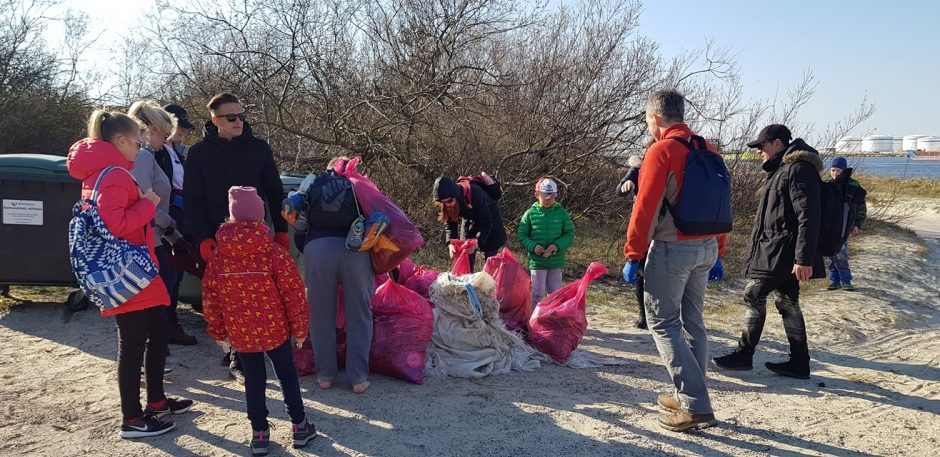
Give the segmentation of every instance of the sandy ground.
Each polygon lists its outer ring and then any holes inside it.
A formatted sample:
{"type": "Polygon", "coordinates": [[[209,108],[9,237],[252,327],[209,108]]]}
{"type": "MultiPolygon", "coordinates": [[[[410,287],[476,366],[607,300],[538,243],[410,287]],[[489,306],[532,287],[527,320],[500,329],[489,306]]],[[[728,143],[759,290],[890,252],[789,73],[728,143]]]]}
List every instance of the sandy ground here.
{"type": "MultiPolygon", "coordinates": [[[[578,370],[557,366],[479,380],[429,379],[423,387],[376,375],[370,392],[357,396],[341,381],[328,392],[317,390],[311,377],[302,378],[305,402],[322,435],[301,452],[286,446],[291,431],[275,382],[269,383],[268,403],[274,428],[272,455],[485,456],[612,455],[776,455],[789,456],[936,455],[940,445],[940,247],[935,239],[932,254],[910,232],[888,229],[854,241],[857,292],[825,292],[821,281],[804,286],[804,307],[811,344],[813,379],[806,381],[777,377],[763,367],[764,361],[780,359],[787,349],[779,317],[771,311],[754,370],[741,374],[709,373],[710,389],[720,426],[688,434],[673,434],[656,426],[655,394],[668,390],[667,378],[649,334],[629,327],[634,317],[631,295],[625,288],[622,304],[590,304],[590,327],[582,348],[630,360],[625,366],[578,370]]],[[[184,325],[199,337],[199,346],[173,346],[167,392],[197,401],[193,411],[176,417],[176,431],[140,442],[118,439],[119,413],[115,368],[116,344],[114,323],[92,311],[66,315],[59,304],[65,296],[50,296],[40,302],[21,302],[0,319],[0,455],[62,456],[67,455],[248,455],[249,426],[245,417],[241,387],[228,379],[217,349],[200,326],[201,318],[183,306],[184,325]]],[[[707,316],[714,356],[733,348],[743,313],[740,280],[709,291],[707,316]]],[[[925,230],[940,228],[940,215],[931,209],[910,224],[925,230]]]]}

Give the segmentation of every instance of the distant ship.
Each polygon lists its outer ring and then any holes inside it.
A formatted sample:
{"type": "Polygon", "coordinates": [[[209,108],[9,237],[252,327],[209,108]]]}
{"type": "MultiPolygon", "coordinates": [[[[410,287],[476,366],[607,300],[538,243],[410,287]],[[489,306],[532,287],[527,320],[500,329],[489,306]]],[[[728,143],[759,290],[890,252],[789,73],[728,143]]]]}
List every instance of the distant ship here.
{"type": "Polygon", "coordinates": [[[921,161],[940,161],[940,151],[919,151],[919,153],[912,150],[907,150],[906,152],[908,157],[912,160],[921,161]]]}

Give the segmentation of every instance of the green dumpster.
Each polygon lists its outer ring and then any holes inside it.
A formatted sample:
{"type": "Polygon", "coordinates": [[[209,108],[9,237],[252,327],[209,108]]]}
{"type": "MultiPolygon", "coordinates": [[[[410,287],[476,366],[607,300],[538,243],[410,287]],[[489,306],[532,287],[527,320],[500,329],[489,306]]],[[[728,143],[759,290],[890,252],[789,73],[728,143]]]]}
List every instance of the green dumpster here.
{"type": "MultiPolygon", "coordinates": [[[[181,302],[189,303],[195,309],[201,311],[201,283],[199,279],[186,273],[180,287],[179,298],[181,302]]],[[[285,193],[296,190],[306,176],[283,174],[281,178],[285,193]]],[[[303,269],[302,258],[292,243],[290,251],[303,276],[303,269]]],[[[293,240],[293,227],[289,227],[289,235],[293,240]]],[[[269,225],[271,220],[269,211],[266,215],[269,225]]],[[[266,211],[268,210],[266,204],[266,211]]]]}
{"type": "MultiPolygon", "coordinates": [[[[76,279],[71,269],[68,244],[68,228],[72,213],[72,208],[81,196],[81,182],[71,177],[68,172],[65,157],[39,154],[0,154],[0,203],[2,207],[2,217],[0,221],[0,288],[5,294],[11,285],[46,286],[77,286],[76,279]]],[[[80,292],[73,292],[68,301],[70,306],[80,309],[86,302],[80,292]]]]}

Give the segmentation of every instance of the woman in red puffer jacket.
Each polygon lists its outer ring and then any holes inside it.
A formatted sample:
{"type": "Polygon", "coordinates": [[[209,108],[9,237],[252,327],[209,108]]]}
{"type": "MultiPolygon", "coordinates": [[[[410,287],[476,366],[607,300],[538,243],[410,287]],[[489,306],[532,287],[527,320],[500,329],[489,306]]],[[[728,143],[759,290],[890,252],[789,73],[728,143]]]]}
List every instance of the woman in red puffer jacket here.
{"type": "MultiPolygon", "coordinates": [[[[159,276],[138,294],[116,308],[102,312],[102,316],[114,316],[118,329],[118,380],[123,416],[120,436],[124,438],[137,438],[160,435],[174,428],[174,423],[160,420],[165,415],[185,412],[193,405],[191,400],[167,399],[163,387],[163,378],[170,327],[163,307],[169,305],[169,297],[165,286],[159,276]],[[140,403],[140,370],[144,361],[146,366],[147,408],[142,410],[140,403]]],[[[97,205],[102,221],[115,236],[141,246],[147,246],[152,260],[157,264],[154,248],[154,233],[151,226],[160,198],[151,190],[141,191],[129,171],[140,148],[141,126],[133,119],[121,113],[96,110],[88,122],[88,137],[75,143],[70,149],[67,161],[68,170],[73,177],[82,181],[82,198],[90,198],[100,173],[111,165],[119,168],[108,173],[99,185],[97,205]]]]}

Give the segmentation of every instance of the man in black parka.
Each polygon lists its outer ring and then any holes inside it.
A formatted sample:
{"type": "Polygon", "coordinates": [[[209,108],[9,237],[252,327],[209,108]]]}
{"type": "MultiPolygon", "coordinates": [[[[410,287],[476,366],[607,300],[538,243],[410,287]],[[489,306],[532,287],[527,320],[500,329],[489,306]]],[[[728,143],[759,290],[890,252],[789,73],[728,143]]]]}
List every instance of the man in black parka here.
{"type": "Polygon", "coordinates": [[[748,308],[744,328],[737,349],[730,354],[712,359],[719,368],[731,370],[751,370],[754,351],[761,337],[766,315],[766,300],[771,291],[776,293],[775,305],[782,317],[790,349],[790,359],[786,362],[764,364],[771,370],[781,375],[804,379],[809,379],[809,356],[804,318],[799,303],[800,281],[825,277],[822,258],[817,252],[817,244],[821,222],[821,180],[819,174],[823,167],[818,152],[799,138],[792,141],[789,129],[779,123],[763,128],[756,140],[747,145],[760,151],[766,176],[761,191],[761,197],[754,224],[746,276],[751,279],[744,292],[745,303],[748,308]]]}
{"type": "MultiPolygon", "coordinates": [[[[254,187],[267,205],[274,227],[274,241],[286,249],[290,247],[287,223],[280,213],[281,203],[285,196],[281,179],[270,147],[267,142],[253,135],[250,125],[246,122],[244,107],[236,96],[223,92],[213,97],[207,106],[211,117],[205,125],[205,138],[190,148],[186,158],[183,191],[183,207],[192,233],[199,247],[200,254],[205,261],[210,262],[216,245],[215,236],[217,230],[229,215],[228,190],[234,186],[254,187]]],[[[233,352],[230,357],[229,371],[232,377],[243,384],[244,380],[240,362],[233,352]]]]}

